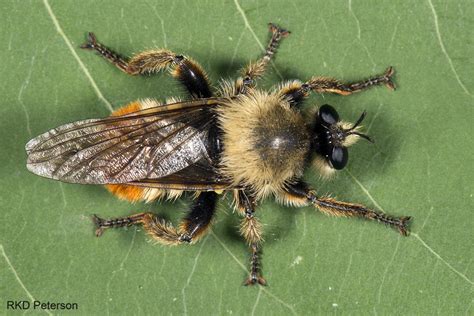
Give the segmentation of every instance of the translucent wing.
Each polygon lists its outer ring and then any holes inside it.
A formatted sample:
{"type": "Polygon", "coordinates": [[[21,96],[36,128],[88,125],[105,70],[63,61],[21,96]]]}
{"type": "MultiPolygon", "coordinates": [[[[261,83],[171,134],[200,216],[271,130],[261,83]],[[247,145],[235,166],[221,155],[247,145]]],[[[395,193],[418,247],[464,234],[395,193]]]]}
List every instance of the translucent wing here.
{"type": "Polygon", "coordinates": [[[202,99],[198,100],[176,103],[143,110],[123,116],[85,120],[63,125],[47,132],[29,141],[25,147],[28,155],[27,168],[33,173],[45,177],[73,183],[98,184],[127,183],[143,179],[153,179],[165,177],[181,170],[204,158],[209,159],[207,152],[207,137],[208,129],[213,121],[213,113],[210,108],[218,104],[218,99],[202,99]]]}
{"type": "Polygon", "coordinates": [[[137,186],[148,187],[163,189],[190,190],[195,191],[209,191],[226,190],[231,188],[238,189],[239,187],[234,186],[229,180],[222,177],[212,165],[211,166],[207,160],[204,159],[177,172],[161,178],[155,179],[143,179],[131,182],[126,184],[137,186]]]}

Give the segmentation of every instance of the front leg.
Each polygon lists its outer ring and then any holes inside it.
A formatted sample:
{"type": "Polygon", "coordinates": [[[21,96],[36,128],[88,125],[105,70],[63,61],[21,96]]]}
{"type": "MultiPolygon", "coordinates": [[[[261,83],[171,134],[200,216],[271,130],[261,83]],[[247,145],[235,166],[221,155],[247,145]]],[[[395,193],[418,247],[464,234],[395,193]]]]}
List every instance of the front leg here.
{"type": "Polygon", "coordinates": [[[279,198],[288,203],[299,205],[304,205],[311,204],[317,207],[322,212],[329,215],[341,217],[359,217],[380,222],[386,225],[397,229],[401,235],[408,236],[408,225],[411,217],[407,216],[399,217],[395,217],[376,211],[369,209],[362,205],[358,204],[343,202],[327,197],[318,197],[302,180],[293,184],[287,186],[285,194],[279,198]]]}
{"type": "Polygon", "coordinates": [[[349,95],[356,92],[362,91],[375,86],[384,85],[393,90],[395,89],[395,85],[392,80],[394,73],[393,67],[389,67],[383,74],[374,76],[369,79],[346,83],[341,82],[337,79],[326,77],[313,77],[305,83],[298,81],[290,81],[281,87],[279,93],[282,97],[287,99],[291,106],[295,106],[300,105],[304,99],[308,96],[311,91],[318,93],[335,93],[341,95],[349,95]]]}

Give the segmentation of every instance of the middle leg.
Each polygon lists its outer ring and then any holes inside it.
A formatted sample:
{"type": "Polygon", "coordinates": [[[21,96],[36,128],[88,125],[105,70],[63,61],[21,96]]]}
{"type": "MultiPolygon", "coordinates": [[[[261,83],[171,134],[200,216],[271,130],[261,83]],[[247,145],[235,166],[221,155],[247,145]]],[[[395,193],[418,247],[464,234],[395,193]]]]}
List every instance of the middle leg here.
{"type": "Polygon", "coordinates": [[[245,93],[247,89],[255,86],[255,81],[263,76],[269,63],[276,52],[280,42],[283,38],[287,37],[290,33],[290,32],[272,23],[269,23],[269,27],[271,34],[271,38],[268,44],[263,57],[254,62],[252,62],[245,67],[242,71],[242,77],[236,80],[235,85],[235,94],[245,93]]]}
{"type": "Polygon", "coordinates": [[[254,215],[255,209],[255,200],[252,195],[252,194],[243,190],[234,191],[237,210],[245,217],[241,220],[240,232],[247,242],[249,246],[251,254],[250,267],[250,274],[243,285],[253,285],[257,283],[261,285],[267,285],[266,280],[261,275],[261,267],[260,263],[261,245],[263,241],[262,234],[262,227],[260,223],[254,215]]]}
{"type": "Polygon", "coordinates": [[[362,205],[353,203],[343,202],[327,197],[318,197],[303,181],[299,181],[287,186],[285,194],[279,198],[280,200],[290,204],[301,206],[311,204],[317,207],[322,212],[326,214],[341,217],[358,217],[376,221],[397,229],[401,235],[408,236],[408,225],[411,217],[407,216],[397,217],[391,216],[381,212],[372,210],[362,205]]]}

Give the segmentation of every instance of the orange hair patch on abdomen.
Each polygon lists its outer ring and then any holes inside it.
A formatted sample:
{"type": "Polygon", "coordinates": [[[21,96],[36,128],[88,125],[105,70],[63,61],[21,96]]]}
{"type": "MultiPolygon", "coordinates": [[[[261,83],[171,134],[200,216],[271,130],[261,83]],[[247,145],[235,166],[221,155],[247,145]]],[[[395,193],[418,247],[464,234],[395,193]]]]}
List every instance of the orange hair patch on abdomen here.
{"type": "Polygon", "coordinates": [[[138,101],[134,101],[112,112],[111,116],[119,116],[124,115],[141,110],[142,108],[142,106],[140,102],[138,101]]]}
{"type": "Polygon", "coordinates": [[[136,202],[143,199],[144,195],[144,190],[146,189],[136,186],[127,185],[121,184],[108,184],[104,186],[112,193],[121,199],[126,200],[133,202],[136,202]]]}

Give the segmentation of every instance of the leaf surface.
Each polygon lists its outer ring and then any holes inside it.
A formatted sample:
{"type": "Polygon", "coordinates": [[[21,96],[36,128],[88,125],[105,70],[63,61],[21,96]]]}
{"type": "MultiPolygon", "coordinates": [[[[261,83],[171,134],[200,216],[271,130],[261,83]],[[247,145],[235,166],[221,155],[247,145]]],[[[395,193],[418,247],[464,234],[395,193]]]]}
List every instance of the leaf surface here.
{"type": "Polygon", "coordinates": [[[474,24],[474,3],[470,1],[292,1],[91,1],[31,1],[4,1],[0,16],[1,104],[0,197],[0,299],[3,313],[8,300],[32,300],[79,303],[80,314],[246,314],[302,315],[311,313],[400,314],[473,314],[473,191],[474,24]],[[133,204],[115,199],[103,187],[64,184],[32,175],[26,170],[24,146],[30,138],[67,122],[109,115],[110,110],[140,98],[181,95],[180,89],[168,76],[128,77],[90,52],[79,49],[89,31],[94,31],[98,39],[126,56],[151,47],[165,47],[191,56],[203,65],[213,82],[235,75],[239,68],[259,56],[267,40],[267,22],[277,23],[293,32],[282,44],[270,75],[260,84],[266,89],[284,79],[324,75],[346,80],[360,79],[381,72],[389,65],[395,66],[397,91],[379,88],[347,97],[334,95],[312,96],[307,105],[333,104],[345,120],[354,121],[367,109],[366,128],[377,144],[362,142],[351,148],[348,168],[331,181],[322,180],[310,170],[306,177],[321,195],[329,194],[342,200],[362,203],[394,215],[412,215],[411,237],[404,238],[380,225],[359,220],[326,217],[309,207],[301,209],[286,208],[269,199],[257,210],[265,230],[263,268],[269,287],[244,287],[248,258],[247,248],[237,233],[238,215],[232,212],[228,199],[222,199],[212,233],[196,245],[171,248],[150,244],[141,229],[108,230],[102,238],[94,238],[90,214],[114,217],[141,211],[155,211],[176,222],[189,204],[189,199],[151,204],[133,204]]]}

